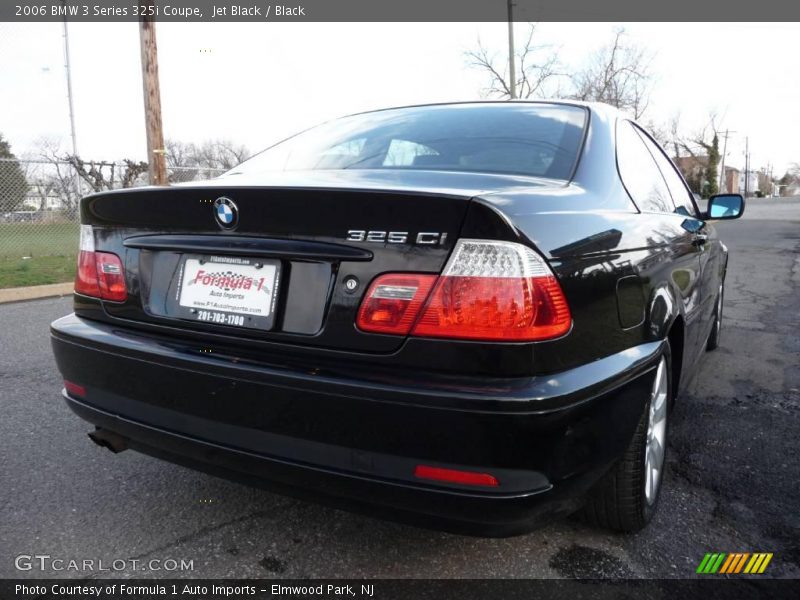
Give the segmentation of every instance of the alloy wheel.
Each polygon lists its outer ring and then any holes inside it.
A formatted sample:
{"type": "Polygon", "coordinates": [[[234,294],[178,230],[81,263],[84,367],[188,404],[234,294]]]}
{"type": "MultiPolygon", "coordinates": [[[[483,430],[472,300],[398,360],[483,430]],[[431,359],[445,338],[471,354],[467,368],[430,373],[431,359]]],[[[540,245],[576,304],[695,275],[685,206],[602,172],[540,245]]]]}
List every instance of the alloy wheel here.
{"type": "Polygon", "coordinates": [[[717,346],[719,343],[722,321],[723,297],[723,287],[724,286],[720,285],[716,310],[715,337],[715,342],[717,346]]]}
{"type": "Polygon", "coordinates": [[[664,465],[666,438],[668,387],[668,374],[666,357],[662,357],[657,368],[652,390],[650,402],[645,455],[645,497],[649,505],[653,505],[657,497],[664,465]]]}

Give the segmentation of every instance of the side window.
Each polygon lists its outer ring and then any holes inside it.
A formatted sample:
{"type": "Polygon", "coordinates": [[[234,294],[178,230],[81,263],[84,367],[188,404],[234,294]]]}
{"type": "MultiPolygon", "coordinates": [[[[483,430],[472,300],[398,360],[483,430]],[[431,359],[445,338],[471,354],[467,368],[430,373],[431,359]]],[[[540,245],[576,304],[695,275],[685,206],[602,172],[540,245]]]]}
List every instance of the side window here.
{"type": "Polygon", "coordinates": [[[410,141],[399,139],[393,139],[390,143],[386,156],[383,162],[383,166],[388,167],[408,167],[414,165],[418,157],[423,156],[433,156],[438,155],[438,152],[426,146],[410,141]]]}
{"type": "Polygon", "coordinates": [[[668,189],[663,177],[653,158],[639,135],[629,121],[619,121],[617,128],[617,159],[620,176],[626,188],[639,209],[644,212],[676,212],[668,189]]]}
{"type": "Polygon", "coordinates": [[[689,190],[676,170],[672,162],[657,145],[645,134],[639,130],[638,133],[648,148],[664,178],[677,211],[688,216],[695,216],[695,211],[692,199],[689,190]]]}

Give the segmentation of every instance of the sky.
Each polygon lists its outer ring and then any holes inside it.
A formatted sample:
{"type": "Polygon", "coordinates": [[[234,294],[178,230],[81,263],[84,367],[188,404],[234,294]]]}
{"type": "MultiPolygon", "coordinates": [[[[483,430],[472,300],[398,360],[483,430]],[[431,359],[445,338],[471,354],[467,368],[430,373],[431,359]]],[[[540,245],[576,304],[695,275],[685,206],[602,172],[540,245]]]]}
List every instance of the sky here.
{"type": "MultiPolygon", "coordinates": [[[[310,126],[353,112],[400,105],[480,99],[487,84],[486,73],[468,66],[464,51],[475,48],[478,38],[502,60],[508,45],[506,23],[367,23],[361,24],[283,23],[157,23],[157,31],[164,137],[191,143],[223,138],[257,151],[310,126]]],[[[643,46],[651,58],[651,70],[655,77],[650,106],[643,121],[665,122],[679,114],[682,133],[690,134],[700,129],[716,111],[718,128],[731,130],[725,164],[743,168],[745,139],[749,139],[753,169],[773,165],[778,176],[791,162],[800,162],[800,54],[795,47],[800,36],[800,24],[704,24],[622,23],[631,41],[643,46]]],[[[138,23],[70,23],[69,28],[73,94],[78,151],[83,158],[96,160],[145,159],[146,153],[138,23]]],[[[0,23],[0,130],[18,156],[35,154],[43,138],[70,150],[69,119],[63,51],[63,28],[61,23],[0,23]]],[[[600,47],[609,42],[618,23],[540,23],[537,28],[537,43],[554,48],[568,71],[582,64],[600,47]]],[[[517,40],[525,35],[527,24],[516,24],[517,40]]]]}

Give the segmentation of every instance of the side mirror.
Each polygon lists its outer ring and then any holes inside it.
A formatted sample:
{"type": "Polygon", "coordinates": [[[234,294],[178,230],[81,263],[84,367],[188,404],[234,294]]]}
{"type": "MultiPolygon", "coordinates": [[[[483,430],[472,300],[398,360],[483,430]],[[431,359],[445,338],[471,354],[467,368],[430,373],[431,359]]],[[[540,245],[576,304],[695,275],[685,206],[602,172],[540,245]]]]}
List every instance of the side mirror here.
{"type": "Polygon", "coordinates": [[[709,197],[706,216],[709,219],[735,219],[740,217],[744,214],[745,202],[743,196],[739,194],[720,194],[709,197]]]}

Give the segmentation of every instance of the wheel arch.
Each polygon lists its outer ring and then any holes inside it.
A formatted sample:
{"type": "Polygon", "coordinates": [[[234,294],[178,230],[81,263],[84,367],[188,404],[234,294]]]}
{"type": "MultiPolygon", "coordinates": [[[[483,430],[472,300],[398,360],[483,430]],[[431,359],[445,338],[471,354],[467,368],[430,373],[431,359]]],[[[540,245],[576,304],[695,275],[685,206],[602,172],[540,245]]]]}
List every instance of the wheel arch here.
{"type": "Polygon", "coordinates": [[[674,403],[680,389],[681,381],[681,375],[683,371],[683,363],[685,339],[685,329],[683,315],[677,315],[674,319],[669,329],[667,336],[670,345],[672,369],[671,378],[672,387],[671,402],[674,403]]]}

